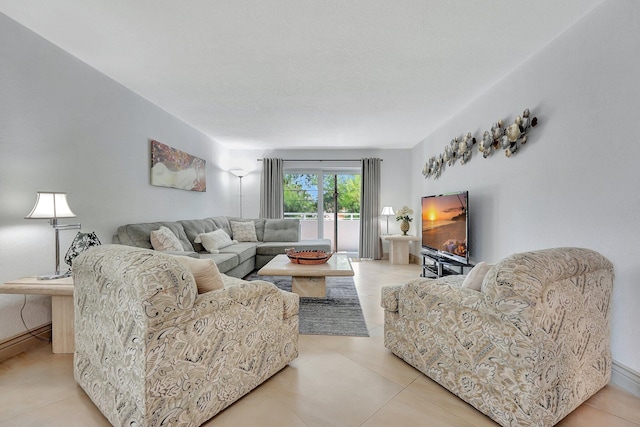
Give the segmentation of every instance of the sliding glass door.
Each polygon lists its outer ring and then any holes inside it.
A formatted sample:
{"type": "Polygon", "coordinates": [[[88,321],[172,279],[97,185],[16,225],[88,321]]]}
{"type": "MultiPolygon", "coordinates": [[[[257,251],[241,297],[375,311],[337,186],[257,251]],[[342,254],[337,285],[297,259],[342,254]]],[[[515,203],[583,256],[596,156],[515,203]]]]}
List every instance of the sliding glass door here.
{"type": "Polygon", "coordinates": [[[310,172],[285,172],[284,185],[284,202],[285,218],[297,218],[301,220],[302,239],[326,238],[332,240],[332,250],[337,251],[357,254],[359,241],[360,205],[360,187],[361,183],[359,171],[336,171],[327,170],[310,172]]]}

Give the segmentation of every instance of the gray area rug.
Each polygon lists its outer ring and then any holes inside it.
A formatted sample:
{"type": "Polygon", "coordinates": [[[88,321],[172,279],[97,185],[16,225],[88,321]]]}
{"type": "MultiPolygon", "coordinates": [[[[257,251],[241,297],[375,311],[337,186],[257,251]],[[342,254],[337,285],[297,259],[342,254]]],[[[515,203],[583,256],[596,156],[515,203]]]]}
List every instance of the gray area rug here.
{"type": "MultiPolygon", "coordinates": [[[[305,335],[324,335],[357,336],[368,337],[369,335],[360,304],[354,281],[351,277],[326,277],[326,298],[314,298],[300,297],[299,324],[299,333],[305,335]]],[[[263,280],[273,283],[279,288],[291,292],[291,277],[285,276],[260,276],[254,272],[244,278],[247,280],[263,280]]]]}

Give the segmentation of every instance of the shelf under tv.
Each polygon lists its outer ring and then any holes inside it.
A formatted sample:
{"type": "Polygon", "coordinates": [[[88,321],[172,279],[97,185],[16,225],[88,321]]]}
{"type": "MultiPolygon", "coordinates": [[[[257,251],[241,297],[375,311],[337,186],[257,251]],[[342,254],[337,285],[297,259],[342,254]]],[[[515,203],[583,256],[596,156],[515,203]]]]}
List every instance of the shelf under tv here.
{"type": "Polygon", "coordinates": [[[464,268],[472,268],[473,264],[458,261],[438,254],[434,252],[426,251],[421,251],[422,259],[422,272],[421,277],[441,277],[454,274],[464,274],[464,268]]]}

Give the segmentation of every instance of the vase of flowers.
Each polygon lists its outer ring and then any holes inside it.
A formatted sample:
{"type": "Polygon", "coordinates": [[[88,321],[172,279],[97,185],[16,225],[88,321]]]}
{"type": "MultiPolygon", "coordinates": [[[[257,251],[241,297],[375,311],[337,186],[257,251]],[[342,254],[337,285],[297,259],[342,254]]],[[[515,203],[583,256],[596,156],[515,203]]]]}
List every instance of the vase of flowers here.
{"type": "Polygon", "coordinates": [[[396,213],[396,220],[401,221],[400,228],[404,235],[406,235],[410,228],[410,223],[412,219],[409,215],[413,215],[413,210],[405,205],[400,209],[396,213]]]}

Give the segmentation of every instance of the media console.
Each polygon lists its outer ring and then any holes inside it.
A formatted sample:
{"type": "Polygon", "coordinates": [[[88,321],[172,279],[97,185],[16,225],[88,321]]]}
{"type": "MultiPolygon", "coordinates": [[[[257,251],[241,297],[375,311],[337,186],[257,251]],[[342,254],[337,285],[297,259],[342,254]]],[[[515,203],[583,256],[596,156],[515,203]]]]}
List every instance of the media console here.
{"type": "Polygon", "coordinates": [[[432,252],[426,251],[421,251],[422,259],[422,272],[421,277],[442,277],[446,275],[457,274],[464,274],[464,268],[472,268],[473,264],[457,261],[450,258],[444,257],[432,252]]]}

